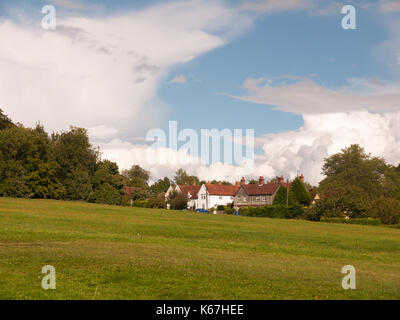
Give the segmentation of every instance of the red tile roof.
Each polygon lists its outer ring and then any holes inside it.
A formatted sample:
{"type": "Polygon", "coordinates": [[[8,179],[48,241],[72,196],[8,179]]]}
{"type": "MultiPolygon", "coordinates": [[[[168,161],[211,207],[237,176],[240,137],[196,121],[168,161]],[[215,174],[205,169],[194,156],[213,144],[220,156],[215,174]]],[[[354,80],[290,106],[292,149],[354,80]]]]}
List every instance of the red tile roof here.
{"type": "Polygon", "coordinates": [[[197,199],[197,194],[199,191],[201,187],[202,186],[194,185],[179,185],[179,188],[186,196],[189,192],[191,196],[191,199],[197,199]]]}
{"type": "Polygon", "coordinates": [[[206,184],[206,186],[207,190],[210,195],[229,196],[234,196],[237,191],[239,188],[239,186],[228,185],[210,184],[206,184]]]}
{"type": "Polygon", "coordinates": [[[252,196],[255,195],[270,195],[274,194],[277,189],[278,189],[279,185],[278,183],[269,183],[267,184],[258,185],[256,184],[249,184],[243,185],[244,188],[248,195],[252,196]]]}

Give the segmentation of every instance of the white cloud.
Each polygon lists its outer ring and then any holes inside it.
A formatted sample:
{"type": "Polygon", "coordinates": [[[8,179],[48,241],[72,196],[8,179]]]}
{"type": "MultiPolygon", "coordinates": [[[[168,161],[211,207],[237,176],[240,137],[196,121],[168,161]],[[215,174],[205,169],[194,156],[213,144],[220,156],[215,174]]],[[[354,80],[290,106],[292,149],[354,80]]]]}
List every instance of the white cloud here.
{"type": "MultiPolygon", "coordinates": [[[[376,114],[365,111],[358,112],[303,115],[304,124],[299,130],[270,134],[258,138],[265,155],[255,155],[255,166],[252,174],[246,175],[247,179],[256,178],[261,175],[267,178],[283,175],[292,179],[302,172],[305,176],[306,180],[316,186],[322,178],[321,169],[325,158],[352,144],[357,143],[376,156],[382,156],[390,163],[397,165],[400,160],[400,112],[376,114]]],[[[165,176],[173,177],[173,173],[179,168],[184,168],[188,173],[196,175],[204,180],[227,180],[232,182],[240,180],[241,174],[236,170],[238,166],[220,163],[215,163],[209,166],[199,165],[200,160],[183,155],[182,151],[176,151],[169,149],[162,150],[167,154],[171,153],[182,156],[186,156],[188,160],[187,164],[177,163],[159,165],[150,163],[145,156],[151,147],[145,145],[133,144],[116,139],[110,142],[100,144],[104,157],[113,161],[117,161],[122,169],[128,168],[133,164],[138,164],[152,172],[153,180],[165,176]]]]}
{"type": "Polygon", "coordinates": [[[178,75],[175,77],[171,80],[170,79],[170,83],[182,84],[186,84],[187,82],[187,80],[185,76],[183,75],[178,75]]]}
{"type": "Polygon", "coordinates": [[[276,174],[284,173],[294,177],[299,173],[303,173],[308,181],[317,184],[322,177],[321,172],[324,158],[341,150],[351,144],[358,143],[374,155],[384,157],[390,163],[397,164],[400,160],[400,129],[398,125],[400,118],[400,112],[376,114],[365,111],[358,112],[308,115],[303,116],[304,124],[299,130],[267,135],[263,147],[265,154],[263,160],[268,166],[273,168],[276,174]]]}
{"type": "MultiPolygon", "coordinates": [[[[165,77],[172,66],[187,62],[207,52],[223,45],[232,37],[243,32],[251,26],[252,20],[245,15],[232,8],[225,6],[223,2],[194,0],[183,2],[171,2],[121,14],[101,17],[68,16],[57,20],[57,29],[53,31],[46,31],[40,28],[40,20],[36,23],[16,22],[9,20],[0,20],[0,36],[2,43],[0,50],[0,101],[3,108],[13,119],[29,126],[40,120],[48,130],[64,129],[71,125],[93,128],[104,126],[124,137],[141,134],[147,129],[158,125],[166,109],[165,105],[157,100],[156,93],[161,81],[165,77]]],[[[64,1],[64,5],[80,7],[81,2],[64,1]]]]}
{"type": "MultiPolygon", "coordinates": [[[[304,114],[343,112],[362,110],[383,111],[398,110],[400,107],[400,84],[393,85],[380,81],[357,79],[350,79],[348,85],[336,90],[320,86],[313,81],[308,79],[297,80],[290,84],[272,85],[270,80],[247,78],[242,88],[248,89],[249,94],[244,96],[230,96],[234,98],[254,103],[276,106],[277,109],[293,113],[304,114]]],[[[291,81],[294,77],[289,77],[291,81]]]]}

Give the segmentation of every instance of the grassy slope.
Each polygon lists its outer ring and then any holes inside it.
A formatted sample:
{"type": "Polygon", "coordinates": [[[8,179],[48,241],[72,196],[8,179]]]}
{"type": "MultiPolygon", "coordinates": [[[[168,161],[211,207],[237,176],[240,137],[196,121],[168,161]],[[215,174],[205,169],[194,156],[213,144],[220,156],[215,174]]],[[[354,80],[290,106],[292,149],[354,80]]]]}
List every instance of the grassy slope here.
{"type": "Polygon", "coordinates": [[[377,299],[387,298],[400,299],[400,230],[382,227],[330,224],[301,221],[226,216],[133,208],[126,208],[80,203],[40,200],[23,200],[0,198],[0,299],[255,299],[377,299]],[[357,290],[342,290],[341,285],[341,268],[346,264],[354,265],[357,271],[357,290]],[[46,264],[55,265],[57,272],[57,289],[44,291],[41,287],[41,269],[46,264]]]}

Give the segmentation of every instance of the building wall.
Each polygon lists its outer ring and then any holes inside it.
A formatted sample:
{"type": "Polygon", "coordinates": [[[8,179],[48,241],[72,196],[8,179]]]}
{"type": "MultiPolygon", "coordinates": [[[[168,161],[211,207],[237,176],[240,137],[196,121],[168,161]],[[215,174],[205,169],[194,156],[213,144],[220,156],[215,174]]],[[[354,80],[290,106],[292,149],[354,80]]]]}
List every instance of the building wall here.
{"type": "Polygon", "coordinates": [[[228,205],[228,204],[233,202],[234,201],[234,197],[232,196],[225,196],[213,195],[209,195],[209,208],[217,207],[219,205],[228,205]]]}
{"type": "Polygon", "coordinates": [[[204,184],[203,184],[200,189],[198,193],[197,206],[198,209],[208,209],[208,193],[206,188],[204,184]]]}
{"type": "Polygon", "coordinates": [[[234,207],[246,207],[251,206],[255,207],[260,206],[272,205],[275,196],[277,192],[278,188],[273,195],[265,195],[253,196],[249,196],[244,189],[244,188],[241,187],[238,191],[235,196],[234,205],[234,207]]]}
{"type": "Polygon", "coordinates": [[[197,208],[200,209],[208,209],[213,208],[219,205],[226,205],[233,202],[235,197],[231,196],[227,196],[211,195],[209,194],[205,185],[202,185],[198,194],[197,204],[197,208]]]}

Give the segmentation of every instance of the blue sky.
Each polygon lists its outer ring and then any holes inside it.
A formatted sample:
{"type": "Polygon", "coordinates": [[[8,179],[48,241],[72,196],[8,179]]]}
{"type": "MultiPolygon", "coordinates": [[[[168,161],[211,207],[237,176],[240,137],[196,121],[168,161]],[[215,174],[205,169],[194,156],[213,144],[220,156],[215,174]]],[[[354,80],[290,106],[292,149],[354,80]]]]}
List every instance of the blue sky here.
{"type": "MultiPolygon", "coordinates": [[[[70,125],[88,127],[93,143],[102,147],[104,155],[124,168],[135,162],[152,169],[157,176],[170,175],[176,167],[151,167],[141,157],[143,153],[143,138],[148,130],[157,127],[167,129],[169,120],[177,120],[179,128],[254,129],[257,141],[257,169],[253,174],[294,176],[301,171],[308,175],[310,181],[317,182],[320,178],[320,168],[324,157],[352,143],[359,143],[369,151],[386,157],[393,163],[400,162],[400,155],[393,151],[400,137],[397,127],[400,94],[400,0],[345,1],[287,0],[211,1],[207,0],[165,1],[6,0],[0,2],[0,35],[3,45],[0,49],[0,104],[13,119],[29,126],[40,120],[48,130],[66,129],[70,125]],[[57,30],[53,32],[41,29],[42,5],[53,4],[57,11],[57,30]],[[343,30],[341,9],[346,3],[356,7],[357,30],[343,30]],[[31,105],[39,106],[33,113],[31,105]]],[[[232,167],[196,168],[188,166],[187,170],[204,178],[229,179],[232,167]]]]}

